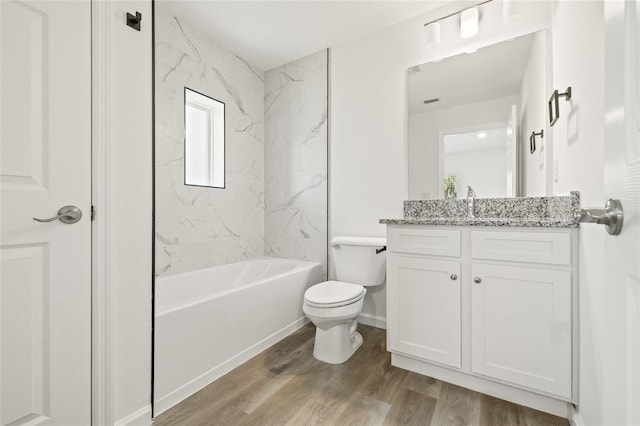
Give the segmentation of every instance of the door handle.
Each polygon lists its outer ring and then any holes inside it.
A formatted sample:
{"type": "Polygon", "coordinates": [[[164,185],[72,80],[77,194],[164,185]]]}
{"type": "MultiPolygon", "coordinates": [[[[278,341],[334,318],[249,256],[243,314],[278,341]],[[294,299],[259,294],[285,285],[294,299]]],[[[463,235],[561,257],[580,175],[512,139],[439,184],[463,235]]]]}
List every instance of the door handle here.
{"type": "Polygon", "coordinates": [[[611,235],[619,235],[623,225],[623,208],[621,202],[616,199],[609,199],[606,204],[604,209],[580,209],[575,212],[575,217],[578,222],[583,223],[591,223],[604,224],[608,233],[611,235]]]}
{"type": "Polygon", "coordinates": [[[33,220],[43,223],[52,222],[58,220],[66,224],[72,224],[78,222],[82,217],[82,211],[78,207],[69,205],[60,208],[56,216],[46,219],[33,218],[33,220]]]}

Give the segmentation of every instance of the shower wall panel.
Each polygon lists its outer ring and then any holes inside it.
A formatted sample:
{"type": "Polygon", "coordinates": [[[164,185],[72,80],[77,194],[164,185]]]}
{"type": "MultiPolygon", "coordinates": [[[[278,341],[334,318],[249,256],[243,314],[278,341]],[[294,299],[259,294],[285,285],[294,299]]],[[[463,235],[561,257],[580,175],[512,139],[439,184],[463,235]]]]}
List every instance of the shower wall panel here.
{"type": "Polygon", "coordinates": [[[327,167],[328,137],[327,127],[328,105],[328,50],[324,50],[265,72],[265,255],[293,259],[322,262],[325,278],[327,269],[327,167]]]}
{"type": "Polygon", "coordinates": [[[155,252],[156,276],[174,274],[264,255],[264,77],[262,72],[200,33],[190,24],[177,18],[163,8],[162,2],[156,2],[155,74],[156,140],[155,169],[156,219],[155,252]],[[226,103],[226,188],[220,189],[184,185],[184,86],[226,103]]]}

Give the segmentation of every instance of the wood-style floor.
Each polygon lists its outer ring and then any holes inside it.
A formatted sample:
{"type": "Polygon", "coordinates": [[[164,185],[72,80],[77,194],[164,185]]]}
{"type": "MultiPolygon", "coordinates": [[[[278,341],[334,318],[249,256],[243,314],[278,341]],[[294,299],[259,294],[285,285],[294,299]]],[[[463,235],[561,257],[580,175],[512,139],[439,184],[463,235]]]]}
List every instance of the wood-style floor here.
{"type": "Polygon", "coordinates": [[[315,328],[309,324],[200,391],[158,416],[153,422],[154,426],[187,425],[432,425],[547,426],[569,425],[567,420],[514,404],[391,366],[390,355],[386,350],[386,331],[359,324],[358,328],[364,338],[364,345],[343,365],[331,365],[315,360],[312,355],[315,328]]]}

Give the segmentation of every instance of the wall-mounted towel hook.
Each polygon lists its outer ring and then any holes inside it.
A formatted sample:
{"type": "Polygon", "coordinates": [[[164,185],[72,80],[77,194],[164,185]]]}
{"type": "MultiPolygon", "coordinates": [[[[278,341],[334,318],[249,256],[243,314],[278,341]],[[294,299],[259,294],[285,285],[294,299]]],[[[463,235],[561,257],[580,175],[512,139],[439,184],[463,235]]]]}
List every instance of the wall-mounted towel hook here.
{"type": "Polygon", "coordinates": [[[127,12],[126,17],[126,24],[130,27],[140,32],[141,28],[140,22],[141,24],[142,17],[141,13],[136,11],[136,12],[135,16],[130,13],[127,12]]]}
{"type": "Polygon", "coordinates": [[[559,118],[559,97],[564,97],[566,101],[571,100],[572,94],[572,89],[569,85],[564,93],[559,93],[556,88],[553,93],[548,102],[549,114],[550,126],[552,126],[556,123],[559,118]]]}
{"type": "Polygon", "coordinates": [[[536,136],[540,136],[541,140],[544,137],[543,134],[544,131],[542,130],[539,132],[532,132],[531,136],[530,137],[530,153],[534,153],[536,149],[536,139],[535,141],[536,136]]]}

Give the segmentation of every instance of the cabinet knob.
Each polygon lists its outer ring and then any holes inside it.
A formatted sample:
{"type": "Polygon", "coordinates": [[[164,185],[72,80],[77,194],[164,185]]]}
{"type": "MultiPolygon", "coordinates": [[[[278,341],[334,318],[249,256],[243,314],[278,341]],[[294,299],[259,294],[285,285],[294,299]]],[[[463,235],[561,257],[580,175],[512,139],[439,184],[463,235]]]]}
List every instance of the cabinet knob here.
{"type": "Polygon", "coordinates": [[[478,284],[482,282],[482,279],[479,277],[475,277],[473,281],[474,281],[474,283],[478,284]]]}
{"type": "Polygon", "coordinates": [[[455,274],[451,274],[450,278],[452,279],[450,280],[457,280],[458,276],[455,274]]]}

